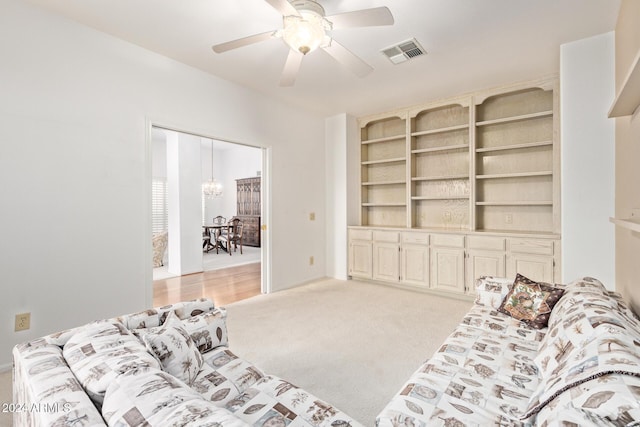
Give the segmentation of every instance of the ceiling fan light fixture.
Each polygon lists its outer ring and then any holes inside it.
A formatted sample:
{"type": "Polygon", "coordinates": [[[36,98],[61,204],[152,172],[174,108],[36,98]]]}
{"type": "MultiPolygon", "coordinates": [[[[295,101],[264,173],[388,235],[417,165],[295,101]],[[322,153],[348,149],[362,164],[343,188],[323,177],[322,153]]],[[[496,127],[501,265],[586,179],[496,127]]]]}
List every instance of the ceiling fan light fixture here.
{"type": "Polygon", "coordinates": [[[285,42],[292,49],[306,55],[308,53],[313,51],[325,43],[326,35],[326,31],[331,29],[331,25],[324,17],[324,12],[320,5],[314,2],[307,2],[320,7],[319,11],[308,9],[299,10],[299,16],[292,15],[283,17],[283,24],[282,37],[285,42]]]}

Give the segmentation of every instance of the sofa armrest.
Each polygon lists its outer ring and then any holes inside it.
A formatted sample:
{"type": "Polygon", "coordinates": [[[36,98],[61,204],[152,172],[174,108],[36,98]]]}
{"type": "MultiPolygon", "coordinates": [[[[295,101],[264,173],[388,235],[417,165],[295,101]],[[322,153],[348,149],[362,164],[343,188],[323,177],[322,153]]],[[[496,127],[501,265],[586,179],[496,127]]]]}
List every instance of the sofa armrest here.
{"type": "Polygon", "coordinates": [[[105,422],[100,413],[93,404],[64,360],[61,347],[41,339],[14,346],[13,351],[13,410],[14,426],[31,426],[74,425],[78,423],[84,426],[106,426],[105,422]]]}

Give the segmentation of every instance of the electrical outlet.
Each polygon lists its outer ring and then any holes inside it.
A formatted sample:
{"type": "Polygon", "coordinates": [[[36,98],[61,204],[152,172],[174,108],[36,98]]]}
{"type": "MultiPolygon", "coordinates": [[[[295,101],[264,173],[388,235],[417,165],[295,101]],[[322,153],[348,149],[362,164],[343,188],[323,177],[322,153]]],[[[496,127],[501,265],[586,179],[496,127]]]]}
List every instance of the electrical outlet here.
{"type": "Polygon", "coordinates": [[[315,257],[311,256],[309,258],[309,265],[312,265],[310,266],[314,265],[314,258],[315,257]]]}
{"type": "Polygon", "coordinates": [[[511,214],[506,214],[505,217],[505,223],[508,224],[512,224],[513,222],[513,215],[511,214]]]}
{"type": "Polygon", "coordinates": [[[15,315],[15,331],[19,331],[26,330],[30,329],[30,313],[24,313],[20,314],[15,315]]]}
{"type": "Polygon", "coordinates": [[[309,220],[311,221],[315,221],[315,214],[316,213],[312,212],[309,215],[309,220]]]}

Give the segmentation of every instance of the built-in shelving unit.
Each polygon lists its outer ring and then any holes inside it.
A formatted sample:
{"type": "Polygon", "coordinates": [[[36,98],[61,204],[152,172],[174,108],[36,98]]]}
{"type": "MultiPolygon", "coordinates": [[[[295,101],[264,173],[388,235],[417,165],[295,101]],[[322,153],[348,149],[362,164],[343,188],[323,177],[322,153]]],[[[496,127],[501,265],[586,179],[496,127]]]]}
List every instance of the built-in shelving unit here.
{"type": "Polygon", "coordinates": [[[551,88],[534,87],[511,92],[497,93],[477,101],[476,110],[475,186],[476,192],[476,230],[497,230],[553,232],[554,228],[554,93],[551,88]]]}
{"type": "Polygon", "coordinates": [[[406,117],[402,114],[375,118],[363,124],[361,130],[361,224],[366,225],[385,225],[400,226],[406,224],[406,168],[406,117]]]}
{"type": "MultiPolygon", "coordinates": [[[[361,119],[361,224],[349,228],[349,276],[442,294],[470,297],[474,294],[475,279],[483,275],[514,277],[517,272],[536,280],[554,282],[561,280],[560,195],[559,175],[560,164],[558,108],[559,104],[557,79],[553,78],[484,91],[361,119]]],[[[632,220],[622,223],[640,230],[640,221],[632,220]]]]}
{"type": "Polygon", "coordinates": [[[466,98],[451,102],[441,103],[417,108],[409,112],[409,136],[408,140],[411,163],[411,184],[410,188],[411,210],[408,220],[410,227],[427,228],[450,226],[461,228],[469,228],[469,201],[471,197],[469,179],[470,117],[470,99],[466,98]]]}
{"type": "Polygon", "coordinates": [[[361,190],[362,226],[405,227],[415,229],[453,229],[477,231],[523,232],[559,234],[559,169],[557,80],[550,79],[481,92],[412,108],[360,119],[362,156],[361,190]]]}
{"type": "Polygon", "coordinates": [[[625,79],[623,82],[610,110],[608,116],[610,118],[621,117],[631,115],[635,112],[640,104],[640,51],[635,58],[625,79]]]}

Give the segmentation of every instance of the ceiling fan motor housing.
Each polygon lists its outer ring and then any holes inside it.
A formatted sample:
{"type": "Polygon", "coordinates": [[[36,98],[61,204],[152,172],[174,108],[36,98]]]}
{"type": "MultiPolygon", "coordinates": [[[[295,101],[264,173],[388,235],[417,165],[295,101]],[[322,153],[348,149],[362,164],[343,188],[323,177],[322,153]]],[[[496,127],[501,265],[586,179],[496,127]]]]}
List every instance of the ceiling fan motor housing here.
{"type": "Polygon", "coordinates": [[[290,2],[294,8],[300,12],[311,12],[320,16],[323,17],[325,16],[325,12],[323,7],[315,1],[311,0],[291,0],[290,2]]]}

